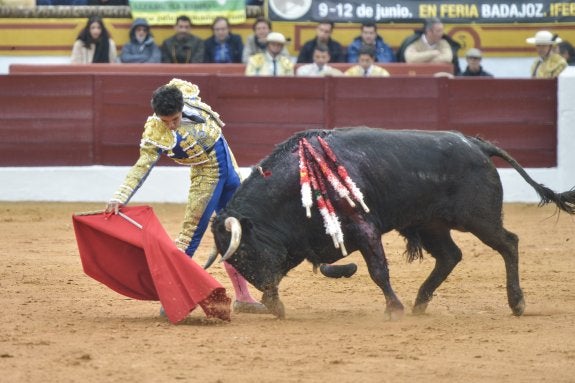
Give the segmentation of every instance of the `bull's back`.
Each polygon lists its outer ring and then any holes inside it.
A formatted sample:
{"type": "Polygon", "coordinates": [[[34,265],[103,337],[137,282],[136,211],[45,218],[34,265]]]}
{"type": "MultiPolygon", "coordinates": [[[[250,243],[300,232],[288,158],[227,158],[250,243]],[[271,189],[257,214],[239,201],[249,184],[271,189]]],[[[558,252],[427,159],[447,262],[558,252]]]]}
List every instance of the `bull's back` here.
{"type": "Polygon", "coordinates": [[[459,133],[453,132],[421,131],[412,130],[348,129],[334,132],[331,139],[325,138],[364,193],[374,212],[384,224],[386,230],[392,228],[400,228],[405,224],[412,223],[415,216],[423,222],[437,218],[453,221],[465,220],[457,215],[475,208],[479,209],[481,204],[487,204],[497,209],[502,199],[502,190],[498,174],[491,161],[471,139],[459,133]]]}

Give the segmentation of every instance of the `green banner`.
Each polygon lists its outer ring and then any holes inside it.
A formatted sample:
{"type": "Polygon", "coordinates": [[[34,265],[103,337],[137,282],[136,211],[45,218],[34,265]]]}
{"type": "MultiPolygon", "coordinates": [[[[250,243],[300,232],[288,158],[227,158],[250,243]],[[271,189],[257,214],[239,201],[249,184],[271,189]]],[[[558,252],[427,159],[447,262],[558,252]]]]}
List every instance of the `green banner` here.
{"type": "Polygon", "coordinates": [[[160,1],[156,0],[130,0],[129,2],[133,18],[145,18],[152,25],[174,25],[178,16],[185,15],[189,17],[194,25],[210,25],[216,16],[223,16],[228,18],[231,24],[239,24],[245,22],[246,18],[245,7],[245,0],[164,0],[160,1]]]}
{"type": "Polygon", "coordinates": [[[448,1],[421,1],[399,0],[395,1],[377,0],[268,0],[268,14],[271,20],[296,22],[328,20],[335,22],[386,22],[412,22],[436,16],[446,23],[537,23],[570,22],[575,21],[575,1],[569,1],[557,2],[545,0],[537,1],[474,1],[470,0],[448,1]]]}

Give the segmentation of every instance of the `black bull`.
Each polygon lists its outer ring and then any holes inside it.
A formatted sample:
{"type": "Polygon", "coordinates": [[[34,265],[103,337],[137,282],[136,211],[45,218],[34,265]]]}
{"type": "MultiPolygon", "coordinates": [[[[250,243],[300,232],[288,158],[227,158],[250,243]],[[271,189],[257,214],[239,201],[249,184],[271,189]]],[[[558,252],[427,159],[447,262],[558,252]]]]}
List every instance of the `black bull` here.
{"type": "Polygon", "coordinates": [[[552,202],[571,215],[575,212],[575,190],[559,194],[535,182],[514,159],[501,149],[485,141],[453,132],[397,131],[363,128],[307,131],[295,135],[281,144],[259,164],[260,171],[252,171],[225,208],[214,220],[212,229],[219,254],[233,252],[228,261],[251,283],[263,293],[262,301],[273,314],[281,318],[285,317],[284,307],[279,298],[278,287],[281,280],[289,271],[306,259],[315,266],[321,263],[331,263],[343,257],[340,250],[336,248],[326,232],[320,215],[314,207],[311,219],[307,219],[301,200],[299,173],[298,141],[305,136],[316,149],[321,150],[316,135],[324,138],[364,195],[370,212],[366,213],[360,208],[352,208],[345,199],[339,199],[331,190],[331,197],[340,218],[346,248],[350,252],[359,250],[367,265],[371,279],[383,290],[386,301],[386,315],[397,318],[403,314],[403,306],[391,287],[387,262],[381,240],[383,233],[396,230],[406,239],[408,256],[413,259],[422,255],[422,250],[427,251],[436,261],[434,269],[420,287],[413,308],[413,313],[423,313],[436,290],[462,258],[462,252],[451,237],[451,229],[473,234],[484,243],[501,254],[505,263],[508,303],[514,315],[523,315],[525,305],[518,274],[518,237],[504,228],[502,220],[503,191],[499,176],[489,157],[496,156],[508,162],[540,196],[542,204],[552,202]],[[240,236],[238,248],[228,249],[232,235],[240,236]],[[242,231],[230,233],[230,228],[240,226],[242,231]]]}

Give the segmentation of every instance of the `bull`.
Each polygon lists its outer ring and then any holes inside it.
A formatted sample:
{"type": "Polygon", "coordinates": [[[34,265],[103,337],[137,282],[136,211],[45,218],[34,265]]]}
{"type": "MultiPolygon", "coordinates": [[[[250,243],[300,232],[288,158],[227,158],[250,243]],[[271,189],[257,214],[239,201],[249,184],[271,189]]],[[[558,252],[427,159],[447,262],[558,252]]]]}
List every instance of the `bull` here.
{"type": "Polygon", "coordinates": [[[499,147],[479,138],[448,131],[388,130],[365,128],[349,128],[330,130],[311,130],[298,133],[277,146],[259,165],[242,184],[224,209],[213,220],[212,229],[217,249],[252,285],[263,292],[262,303],[278,318],[285,318],[285,308],[279,297],[278,287],[282,279],[290,270],[306,260],[315,266],[335,262],[343,257],[341,249],[337,249],[326,232],[319,213],[308,219],[302,205],[299,174],[298,141],[305,137],[311,145],[319,149],[318,136],[327,142],[363,194],[370,212],[353,207],[331,189],[327,191],[339,216],[347,250],[360,251],[373,281],[384,292],[386,317],[393,319],[403,316],[404,307],[391,287],[387,261],[381,239],[382,234],[395,230],[405,237],[408,260],[420,258],[424,250],[435,259],[434,268],[419,289],[412,310],[414,314],[424,313],[436,289],[442,284],[462,258],[462,252],[452,238],[451,230],[471,233],[502,256],[505,266],[508,303],[514,316],[522,316],[525,304],[518,271],[518,236],[504,228],[502,219],[503,189],[498,173],[490,158],[498,157],[508,162],[541,197],[541,205],[553,202],[560,210],[575,214],[575,190],[557,193],[533,180],[514,158],[499,147]]]}

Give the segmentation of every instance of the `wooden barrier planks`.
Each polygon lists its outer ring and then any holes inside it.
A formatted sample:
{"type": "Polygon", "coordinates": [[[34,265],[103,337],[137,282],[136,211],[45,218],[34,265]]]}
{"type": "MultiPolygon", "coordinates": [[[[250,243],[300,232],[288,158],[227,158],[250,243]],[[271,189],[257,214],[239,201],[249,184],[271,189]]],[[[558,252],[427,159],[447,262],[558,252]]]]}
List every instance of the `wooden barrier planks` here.
{"type": "Polygon", "coordinates": [[[94,100],[93,77],[89,75],[63,76],[58,75],[44,76],[0,76],[0,150],[2,154],[0,162],[2,166],[84,165],[94,164],[92,147],[94,142],[94,100]]]}
{"type": "MultiPolygon", "coordinates": [[[[501,145],[525,167],[552,167],[557,165],[557,80],[541,80],[453,79],[428,77],[376,78],[262,78],[228,75],[196,75],[188,74],[180,77],[198,84],[201,90],[200,96],[217,111],[225,122],[224,133],[241,166],[251,166],[271,152],[276,145],[298,131],[360,125],[392,129],[455,130],[471,135],[478,135],[501,145]]],[[[0,77],[0,166],[105,165],[132,165],[138,156],[138,145],[145,120],[152,111],[149,104],[152,91],[172,78],[173,74],[82,74],[19,74],[0,77]]],[[[172,165],[172,161],[164,160],[161,164],[172,165]]],[[[497,161],[497,166],[508,166],[497,161]]]]}

